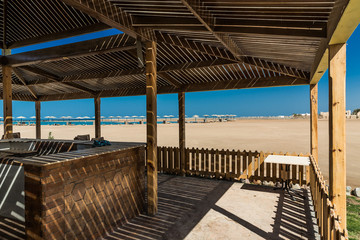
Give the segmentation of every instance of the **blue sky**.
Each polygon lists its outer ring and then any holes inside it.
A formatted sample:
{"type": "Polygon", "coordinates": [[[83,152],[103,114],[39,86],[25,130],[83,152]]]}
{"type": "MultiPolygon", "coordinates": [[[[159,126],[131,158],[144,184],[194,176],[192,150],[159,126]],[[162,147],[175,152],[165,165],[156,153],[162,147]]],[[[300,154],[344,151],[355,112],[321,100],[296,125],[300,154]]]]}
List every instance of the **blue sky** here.
{"type": "MultiPolygon", "coordinates": [[[[256,116],[289,115],[293,113],[302,113],[309,112],[309,86],[297,86],[293,87],[283,87],[235,90],[191,93],[186,93],[186,113],[189,117],[195,114],[201,115],[208,114],[235,114],[239,116],[256,116]]],[[[359,26],[347,43],[347,88],[346,93],[347,109],[352,110],[356,108],[360,108],[360,30],[359,26]]],[[[138,96],[134,97],[102,98],[101,115],[106,116],[145,115],[145,96],[138,96]]],[[[93,99],[85,99],[83,100],[74,100],[47,102],[42,102],[42,116],[53,115],[58,117],[68,115],[75,117],[80,116],[94,116],[93,99]]],[[[171,114],[177,115],[177,94],[162,94],[158,96],[158,115],[162,116],[171,114]]],[[[48,43],[16,49],[12,50],[13,54],[20,52],[49,47],[78,41],[82,41],[100,36],[99,32],[87,35],[76,37],[64,40],[59,40],[48,43]]],[[[328,111],[328,75],[327,71],[319,83],[319,111],[328,111]]],[[[13,115],[16,117],[21,115],[27,117],[34,116],[34,103],[13,101],[13,115]]],[[[101,37],[116,34],[118,30],[108,30],[101,33],[101,37]]],[[[0,113],[2,116],[2,104],[0,104],[0,113]]]]}

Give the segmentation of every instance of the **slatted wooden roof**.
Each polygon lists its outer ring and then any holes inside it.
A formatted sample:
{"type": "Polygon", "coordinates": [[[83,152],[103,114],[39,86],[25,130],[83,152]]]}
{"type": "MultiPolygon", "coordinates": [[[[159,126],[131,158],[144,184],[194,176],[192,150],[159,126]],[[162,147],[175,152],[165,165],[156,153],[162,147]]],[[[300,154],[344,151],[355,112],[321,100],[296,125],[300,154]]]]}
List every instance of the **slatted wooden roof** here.
{"type": "Polygon", "coordinates": [[[145,77],[143,63],[144,49],[141,44],[145,41],[157,41],[158,93],[173,93],[181,91],[198,91],[311,84],[318,81],[326,69],[326,49],[328,44],[346,41],[358,24],[360,16],[359,0],[242,0],[101,0],[2,0],[0,4],[0,47],[9,49],[115,27],[125,33],[108,37],[23,53],[2,56],[1,63],[13,66],[13,87],[14,99],[21,100],[40,101],[102,97],[140,95],[145,94],[145,77]]]}

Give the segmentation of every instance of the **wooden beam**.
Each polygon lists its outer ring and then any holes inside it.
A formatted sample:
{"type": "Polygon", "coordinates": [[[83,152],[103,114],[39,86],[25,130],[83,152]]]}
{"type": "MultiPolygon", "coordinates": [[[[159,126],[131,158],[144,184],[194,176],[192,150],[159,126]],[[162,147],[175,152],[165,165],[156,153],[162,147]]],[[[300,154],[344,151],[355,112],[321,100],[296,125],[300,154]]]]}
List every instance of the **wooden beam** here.
{"type": "Polygon", "coordinates": [[[159,72],[158,75],[160,76],[168,82],[175,87],[178,87],[176,88],[180,87],[180,83],[174,79],[165,72],[159,72]]]}
{"type": "Polygon", "coordinates": [[[187,38],[176,36],[169,34],[156,32],[157,41],[190,50],[197,52],[206,54],[220,58],[230,61],[235,61],[240,63],[244,63],[264,69],[272,71],[283,74],[289,76],[308,79],[310,75],[308,72],[271,62],[257,58],[251,57],[244,57],[241,61],[236,58],[233,54],[225,49],[219,48],[214,46],[201,43],[196,41],[188,40],[187,38]]]}
{"type": "Polygon", "coordinates": [[[92,17],[97,19],[107,25],[117,29],[136,39],[139,36],[143,41],[148,40],[154,40],[153,31],[149,29],[137,28],[133,27],[131,18],[129,14],[124,11],[120,8],[114,5],[111,1],[97,0],[60,0],[68,5],[73,7],[78,10],[92,17]]]}
{"type": "Polygon", "coordinates": [[[345,102],[346,68],[346,43],[343,44],[329,45],[329,141],[329,153],[330,159],[329,168],[329,191],[330,199],[336,207],[336,213],[341,217],[340,224],[342,229],[346,229],[346,151],[346,146],[345,127],[346,121],[345,116],[346,106],[345,102]]]}
{"type": "Polygon", "coordinates": [[[231,52],[233,56],[237,59],[241,59],[243,55],[242,51],[237,45],[231,38],[228,33],[216,33],[214,30],[215,22],[216,20],[212,13],[202,6],[195,0],[180,0],[187,9],[195,16],[212,35],[230,52],[231,52]]]}
{"type": "Polygon", "coordinates": [[[36,101],[35,104],[36,126],[36,139],[41,139],[41,103],[40,101],[36,101]]]}
{"type": "Polygon", "coordinates": [[[9,45],[8,47],[14,49],[12,48],[17,48],[31,45],[36,44],[43,43],[51,41],[58,40],[75,36],[78,36],[86,34],[91,33],[97,32],[109,29],[111,28],[107,25],[102,23],[96,23],[89,26],[85,26],[78,28],[60,32],[54,33],[47,35],[28,39],[14,42],[10,44],[9,45]]]}
{"type": "Polygon", "coordinates": [[[158,210],[158,193],[157,160],[157,86],[156,82],[157,77],[156,56],[156,43],[152,41],[153,42],[146,42],[146,97],[147,119],[147,161],[147,200],[148,202],[147,211],[150,216],[154,216],[158,210]]]}
{"type": "Polygon", "coordinates": [[[35,67],[29,66],[23,66],[19,68],[39,76],[41,76],[49,79],[50,81],[62,84],[90,94],[92,95],[96,95],[98,93],[92,90],[87,87],[81,85],[75,82],[66,82],[62,81],[62,78],[57,76],[57,75],[51,73],[35,67]]]}
{"type": "Polygon", "coordinates": [[[360,22],[360,1],[356,0],[336,0],[332,11],[329,17],[327,28],[327,38],[322,40],[320,44],[313,63],[311,71],[311,84],[316,84],[321,78],[326,71],[328,67],[328,60],[329,56],[328,49],[328,45],[331,45],[345,43],[350,37],[360,22]]]}
{"type": "Polygon", "coordinates": [[[179,120],[179,141],[180,159],[181,175],[184,176],[185,176],[186,172],[186,167],[185,150],[186,146],[185,137],[185,93],[183,92],[179,92],[178,95],[178,100],[179,120]]]}
{"type": "MultiPolygon", "coordinates": [[[[183,85],[179,88],[177,88],[172,85],[157,87],[157,94],[166,94],[184,92],[210,91],[221,90],[240,89],[253,88],[272,87],[291,86],[304,85],[308,85],[308,81],[303,79],[285,76],[280,76],[278,77],[259,78],[245,79],[235,79],[227,81],[222,81],[214,82],[183,85]]],[[[143,95],[147,94],[144,88],[121,88],[123,89],[105,90],[98,93],[98,96],[103,97],[101,98],[108,97],[135,96],[143,95]]],[[[93,98],[93,95],[84,92],[72,93],[58,94],[38,96],[40,101],[56,101],[70,99],[80,99],[93,98]]]]}
{"type": "Polygon", "coordinates": [[[12,68],[9,66],[2,66],[3,97],[3,107],[4,127],[4,137],[5,139],[12,138],[13,128],[12,104],[12,77],[11,79],[12,72],[12,68]]]}
{"type": "Polygon", "coordinates": [[[315,85],[310,85],[310,134],[311,138],[310,141],[311,148],[311,153],[315,160],[318,162],[318,84],[313,84],[315,85]]]}
{"type": "Polygon", "coordinates": [[[45,63],[67,59],[75,58],[92,56],[96,55],[109,53],[123,51],[127,51],[132,49],[136,49],[135,40],[131,39],[127,35],[123,34],[119,34],[107,37],[95,39],[74,43],[42,49],[5,56],[5,63],[14,67],[24,66],[42,63],[45,63]]]}
{"type": "Polygon", "coordinates": [[[32,86],[28,86],[24,78],[20,72],[17,70],[19,69],[13,68],[13,71],[14,73],[20,81],[28,90],[31,95],[36,99],[38,98],[32,86]]]}
{"type": "Polygon", "coordinates": [[[95,115],[95,119],[94,123],[95,127],[95,138],[97,138],[101,137],[101,111],[100,109],[101,105],[101,101],[100,97],[95,97],[94,99],[95,115]]]}

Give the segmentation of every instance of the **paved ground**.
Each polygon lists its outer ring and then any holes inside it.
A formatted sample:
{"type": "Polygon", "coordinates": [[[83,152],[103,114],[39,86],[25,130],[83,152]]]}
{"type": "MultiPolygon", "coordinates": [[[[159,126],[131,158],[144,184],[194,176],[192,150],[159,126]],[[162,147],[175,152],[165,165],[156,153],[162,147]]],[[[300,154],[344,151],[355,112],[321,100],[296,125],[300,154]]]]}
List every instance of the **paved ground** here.
{"type": "MultiPolygon", "coordinates": [[[[160,239],[169,239],[173,240],[180,239],[195,240],[220,239],[224,240],[229,239],[315,239],[315,232],[308,201],[296,196],[294,202],[287,193],[268,187],[237,183],[221,180],[214,180],[191,177],[182,177],[167,175],[159,175],[159,212],[156,217],[150,217],[146,215],[141,215],[111,234],[106,239],[110,240],[121,239],[143,240],[160,239]]],[[[8,219],[0,218],[0,239],[24,239],[24,228],[22,223],[8,219]]],[[[306,195],[305,191],[299,192],[306,195]]]]}
{"type": "MultiPolygon", "coordinates": [[[[291,199],[289,195],[269,187],[215,180],[187,177],[181,177],[166,175],[159,175],[159,213],[155,218],[142,215],[136,218],[110,235],[107,239],[137,239],[141,240],[158,239],[240,239],[314,239],[316,235],[308,201],[294,195],[295,201],[291,199]]],[[[298,192],[306,196],[307,192],[302,190],[298,192]]]]}

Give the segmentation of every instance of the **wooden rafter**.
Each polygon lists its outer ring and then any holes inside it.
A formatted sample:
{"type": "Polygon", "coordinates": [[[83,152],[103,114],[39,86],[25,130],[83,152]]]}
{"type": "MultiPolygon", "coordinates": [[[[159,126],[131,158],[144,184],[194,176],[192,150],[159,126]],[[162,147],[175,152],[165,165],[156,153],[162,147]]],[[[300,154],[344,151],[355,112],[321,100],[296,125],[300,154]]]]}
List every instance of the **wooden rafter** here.
{"type": "MultiPolygon", "coordinates": [[[[66,82],[70,82],[82,80],[102,79],[109,78],[127,76],[141,75],[145,74],[144,69],[138,68],[140,69],[120,70],[110,71],[95,73],[86,73],[75,75],[69,75],[62,78],[57,78],[57,81],[66,82]]],[[[232,61],[219,59],[216,60],[208,61],[194,62],[178,64],[162,66],[158,66],[158,73],[160,74],[169,72],[174,71],[195,69],[199,69],[214,66],[224,66],[238,63],[232,61]]],[[[30,86],[45,84],[55,82],[50,78],[42,78],[44,79],[39,79],[28,84],[30,86]]],[[[38,72],[32,68],[29,68],[30,72],[32,70],[38,72]]],[[[20,68],[28,68],[24,66],[20,68]]],[[[38,75],[41,75],[40,71],[38,75]]]]}
{"type": "MultiPolygon", "coordinates": [[[[180,46],[184,48],[193,50],[198,52],[225,59],[231,61],[239,61],[234,57],[235,56],[226,50],[209,45],[206,45],[196,41],[189,40],[183,37],[174,36],[169,34],[163,34],[158,32],[156,35],[158,41],[168,44],[176,46],[180,46]]],[[[308,79],[309,75],[308,72],[289,67],[280,64],[276,64],[268,61],[256,58],[250,57],[246,57],[242,59],[244,63],[259,67],[264,69],[274,71],[286,75],[301,78],[308,79]]]]}
{"type": "Polygon", "coordinates": [[[207,10],[203,7],[201,6],[199,1],[191,0],[181,0],[181,1],[188,9],[203,25],[223,46],[235,56],[235,58],[240,59],[243,54],[241,50],[228,34],[221,34],[214,31],[214,28],[216,20],[215,19],[211,12],[207,10]]]}
{"type": "Polygon", "coordinates": [[[53,74],[38,68],[33,67],[29,66],[24,66],[19,69],[21,69],[27,71],[34,74],[48,79],[53,82],[61,83],[62,84],[79,90],[90,94],[92,95],[96,95],[97,93],[94,91],[77,83],[73,82],[63,82],[61,78],[53,74]]]}
{"type": "Polygon", "coordinates": [[[114,28],[118,29],[123,32],[136,39],[138,37],[142,38],[142,40],[154,40],[153,31],[148,29],[140,29],[133,27],[131,23],[131,19],[130,15],[123,11],[119,8],[109,1],[99,0],[60,0],[63,2],[89,15],[114,28]]]}
{"type": "Polygon", "coordinates": [[[8,65],[15,67],[23,66],[41,63],[44,63],[62,60],[66,59],[84,57],[122,51],[127,51],[132,49],[136,49],[135,42],[126,35],[125,34],[117,35],[98,39],[94,39],[82,42],[75,43],[64,45],[48,48],[27,52],[6,56],[4,60],[8,65]]]}
{"type": "Polygon", "coordinates": [[[12,69],[14,73],[21,82],[28,90],[32,96],[36,99],[38,98],[35,92],[32,87],[33,86],[28,86],[25,80],[20,72],[15,68],[12,69]]]}
{"type": "MultiPolygon", "coordinates": [[[[167,86],[158,86],[158,94],[163,94],[183,92],[213,91],[214,90],[236,89],[251,88],[271,87],[280,86],[289,86],[304,85],[308,84],[306,80],[303,79],[285,76],[280,76],[278,77],[259,78],[247,79],[235,79],[227,81],[206,83],[192,84],[183,85],[179,88],[171,85],[167,86]]],[[[144,95],[146,90],[145,88],[122,88],[124,89],[104,90],[99,92],[98,95],[100,97],[108,97],[131,96],[144,95]]],[[[42,96],[38,97],[40,101],[51,101],[69,99],[77,99],[90,98],[94,96],[84,92],[82,93],[76,93],[58,94],[42,96]]]]}

